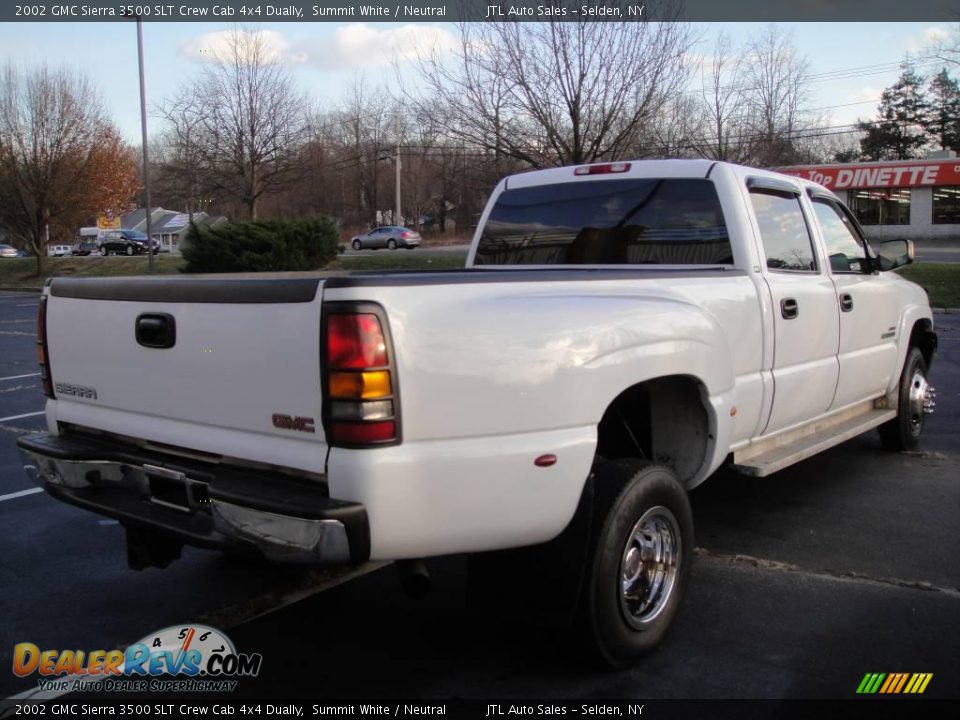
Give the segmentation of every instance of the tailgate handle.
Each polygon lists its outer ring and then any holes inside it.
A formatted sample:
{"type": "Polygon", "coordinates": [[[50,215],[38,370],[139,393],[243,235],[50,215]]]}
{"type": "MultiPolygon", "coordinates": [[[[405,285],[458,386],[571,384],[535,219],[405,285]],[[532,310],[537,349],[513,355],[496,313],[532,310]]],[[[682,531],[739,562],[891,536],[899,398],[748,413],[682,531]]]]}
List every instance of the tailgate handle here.
{"type": "Polygon", "coordinates": [[[176,339],[176,332],[175,319],[171,315],[164,313],[149,313],[138,316],[136,322],[136,339],[139,344],[145,347],[162,349],[174,347],[176,339]]]}

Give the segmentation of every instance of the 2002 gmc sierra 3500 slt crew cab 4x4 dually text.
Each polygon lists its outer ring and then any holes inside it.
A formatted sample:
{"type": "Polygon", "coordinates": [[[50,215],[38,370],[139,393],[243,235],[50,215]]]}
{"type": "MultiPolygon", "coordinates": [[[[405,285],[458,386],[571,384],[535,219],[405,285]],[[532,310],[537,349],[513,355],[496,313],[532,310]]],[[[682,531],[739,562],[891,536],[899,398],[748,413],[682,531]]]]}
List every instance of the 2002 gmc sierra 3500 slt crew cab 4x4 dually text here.
{"type": "MultiPolygon", "coordinates": [[[[874,256],[856,221],[830,191],[801,179],[718,162],[679,160],[607,163],[528,172],[501,180],[488,201],[463,271],[313,278],[217,279],[54,279],[43,292],[38,322],[49,434],[19,438],[27,472],[55,498],[120,520],[127,530],[131,566],[166,565],[187,544],[256,553],[281,562],[346,563],[476,552],[478,573],[488,550],[515,556],[554,548],[577,625],[593,651],[610,664],[623,664],[657,645],[677,611],[689,574],[694,544],[687,492],[727,461],[747,474],[766,475],[876,426],[888,449],[914,448],[934,399],[926,376],[937,344],[925,291],[888,270],[911,259],[908,242],[885,243],[874,256]]],[[[528,563],[531,575],[545,563],[528,563]]]]}

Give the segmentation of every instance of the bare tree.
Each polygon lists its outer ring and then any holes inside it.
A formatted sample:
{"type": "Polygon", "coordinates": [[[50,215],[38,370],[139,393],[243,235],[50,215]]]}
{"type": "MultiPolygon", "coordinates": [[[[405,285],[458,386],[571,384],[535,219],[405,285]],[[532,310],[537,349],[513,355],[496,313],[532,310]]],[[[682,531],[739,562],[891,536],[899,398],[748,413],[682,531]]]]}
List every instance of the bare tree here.
{"type": "Polygon", "coordinates": [[[420,78],[429,91],[426,97],[410,98],[416,105],[444,113],[449,137],[535,167],[617,158],[637,142],[646,123],[685,86],[687,76],[684,55],[692,43],[688,25],[675,22],[676,14],[657,18],[660,22],[606,22],[572,21],[570,10],[579,5],[568,0],[552,0],[548,5],[568,11],[565,21],[465,23],[460,24],[460,44],[454,60],[435,52],[422,56],[417,64],[420,78]]]}
{"type": "Polygon", "coordinates": [[[729,36],[722,33],[716,38],[709,64],[701,67],[701,99],[700,132],[695,141],[695,147],[702,156],[718,160],[742,162],[748,159],[746,137],[748,133],[747,96],[734,80],[743,76],[745,59],[742,53],[733,46],[729,36]]]}
{"type": "Polygon", "coordinates": [[[224,49],[213,52],[213,62],[196,82],[164,106],[163,115],[184,120],[181,129],[188,127],[197,131],[196,145],[191,139],[190,147],[196,150],[210,178],[215,178],[218,190],[241,203],[253,220],[257,217],[258,205],[263,196],[283,189],[298,179],[300,167],[299,149],[307,138],[308,104],[304,95],[296,89],[291,77],[259,31],[235,28],[227,33],[224,49]]]}
{"type": "Polygon", "coordinates": [[[749,44],[746,59],[737,80],[749,112],[748,127],[750,134],[752,161],[764,165],[786,164],[795,160],[794,135],[809,127],[809,62],[798,54],[789,35],[784,33],[775,25],[770,25],[761,36],[749,44]]]}
{"type": "Polygon", "coordinates": [[[215,183],[206,166],[203,143],[205,128],[205,110],[195,97],[189,94],[175,98],[159,108],[157,112],[164,122],[164,130],[158,137],[156,152],[150,153],[156,157],[156,196],[165,197],[171,201],[184,206],[192,223],[194,213],[205,207],[215,183]]]}
{"type": "Polygon", "coordinates": [[[42,274],[47,242],[51,236],[70,237],[76,224],[102,211],[123,211],[138,186],[137,169],[130,150],[121,140],[118,132],[107,120],[100,96],[85,77],[63,70],[51,70],[45,66],[23,71],[8,63],[0,72],[0,224],[8,233],[27,242],[37,255],[37,274],[42,274]]]}

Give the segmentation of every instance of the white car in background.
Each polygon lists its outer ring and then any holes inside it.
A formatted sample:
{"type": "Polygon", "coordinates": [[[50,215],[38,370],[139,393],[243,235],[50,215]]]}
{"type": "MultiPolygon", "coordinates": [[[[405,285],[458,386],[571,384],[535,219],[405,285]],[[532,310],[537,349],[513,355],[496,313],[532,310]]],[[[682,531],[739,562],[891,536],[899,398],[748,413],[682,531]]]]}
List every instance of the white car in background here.
{"type": "Polygon", "coordinates": [[[71,256],[73,252],[72,245],[58,244],[56,245],[48,246],[48,256],[56,257],[71,256]]]}
{"type": "Polygon", "coordinates": [[[15,258],[19,256],[16,248],[7,244],[0,244],[0,258],[15,258]]]}

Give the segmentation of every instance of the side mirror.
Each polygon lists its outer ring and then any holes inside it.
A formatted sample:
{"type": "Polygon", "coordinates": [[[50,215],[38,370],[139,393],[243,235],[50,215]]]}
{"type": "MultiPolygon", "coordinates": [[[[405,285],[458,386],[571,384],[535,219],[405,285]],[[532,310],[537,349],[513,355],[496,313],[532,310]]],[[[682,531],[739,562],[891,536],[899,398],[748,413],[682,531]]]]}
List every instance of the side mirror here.
{"type": "Polygon", "coordinates": [[[876,260],[879,270],[883,271],[887,271],[913,263],[915,255],[914,245],[912,241],[908,240],[891,240],[880,243],[874,249],[877,256],[876,260]]]}

